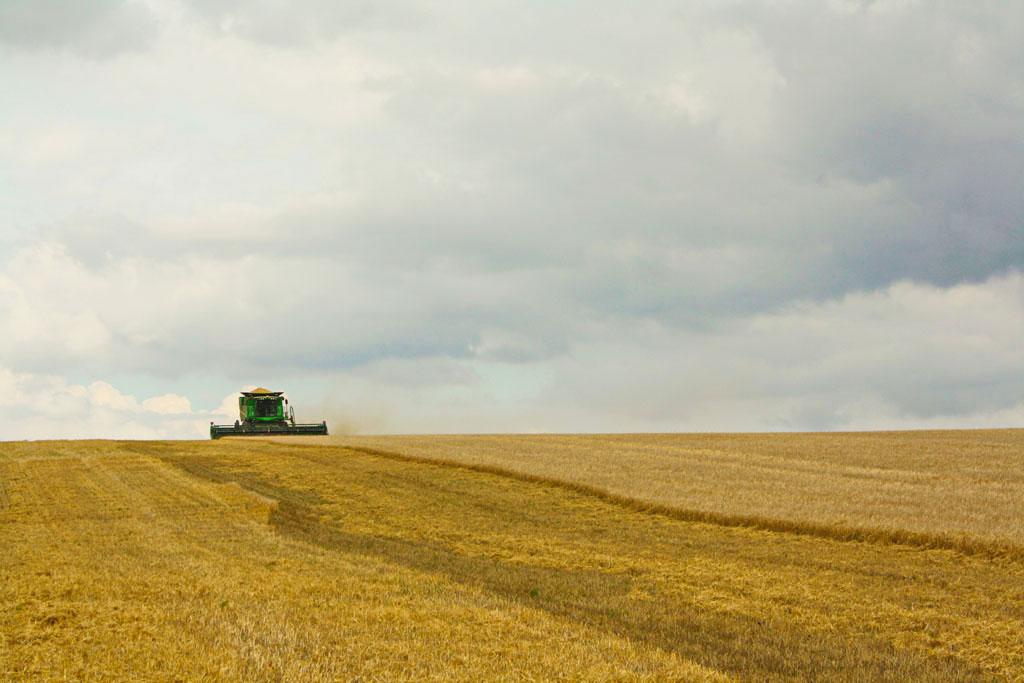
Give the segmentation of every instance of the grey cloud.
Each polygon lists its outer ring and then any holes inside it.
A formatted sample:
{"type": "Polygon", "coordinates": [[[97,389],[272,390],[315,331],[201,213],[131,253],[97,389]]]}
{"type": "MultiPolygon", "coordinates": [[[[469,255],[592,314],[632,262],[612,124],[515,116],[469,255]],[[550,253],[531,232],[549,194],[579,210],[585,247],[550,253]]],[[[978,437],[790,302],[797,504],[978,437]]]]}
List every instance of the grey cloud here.
{"type": "Polygon", "coordinates": [[[792,168],[824,182],[846,179],[856,183],[887,183],[889,213],[882,222],[866,221],[846,239],[839,235],[839,266],[858,275],[854,284],[871,288],[905,276],[945,285],[964,280],[978,280],[1024,262],[1020,245],[1024,204],[1024,135],[1018,123],[1024,116],[1021,68],[1024,51],[1016,37],[1024,26],[1024,11],[997,3],[954,3],[942,6],[926,3],[915,9],[875,12],[835,15],[820,6],[812,9],[799,5],[778,12],[759,11],[754,23],[770,47],[788,84],[781,111],[792,168]]]}
{"type": "MultiPolygon", "coordinates": [[[[525,67],[523,82],[515,83],[515,73],[495,72],[512,83],[481,84],[481,72],[441,61],[374,85],[387,93],[386,120],[338,141],[350,160],[344,170],[366,196],[360,207],[304,218],[304,227],[284,215],[278,223],[299,234],[290,244],[252,242],[247,250],[330,249],[345,257],[391,262],[442,259],[462,267],[552,263],[574,272],[591,244],[628,237],[653,250],[717,247],[734,243],[755,244],[777,267],[715,299],[678,292],[680,306],[717,309],[726,299],[755,311],[797,297],[833,296],[849,289],[877,287],[907,276],[944,284],[987,276],[1018,264],[1022,176],[1019,129],[1004,123],[1020,113],[1010,87],[985,89],[993,113],[968,117],[974,81],[934,79],[933,73],[951,65],[941,50],[964,12],[922,25],[923,10],[894,18],[837,17],[829,9],[797,5],[784,8],[705,13],[704,32],[725,27],[756,36],[786,82],[767,105],[769,149],[733,150],[721,140],[721,122],[713,117],[696,122],[652,97],[673,56],[686,63],[687,49],[668,46],[669,33],[653,32],[665,55],[645,46],[641,53],[652,63],[608,62],[603,45],[582,40],[596,19],[584,16],[574,47],[556,67],[525,67]],[[435,186],[416,176],[415,164],[440,178],[435,186]],[[936,54],[946,59],[941,67],[919,57],[936,54]]],[[[616,312],[636,302],[640,314],[664,309],[685,278],[666,266],[635,273],[624,270],[586,289],[610,292],[628,283],[638,297],[592,296],[594,306],[607,297],[616,312]]],[[[987,82],[1020,85],[1011,65],[1017,54],[997,39],[993,53],[1008,52],[985,70],[987,82]]],[[[227,4],[213,8],[244,16],[274,9],[227,4]]],[[[703,31],[696,21],[684,33],[698,43],[703,31]]],[[[630,36],[605,25],[605,33],[626,44],[630,36]]],[[[316,16],[316,8],[295,12],[294,17],[316,16]]],[[[544,21],[522,19],[535,31],[544,21]]],[[[499,29],[484,23],[484,34],[499,29]]]]}
{"type": "Polygon", "coordinates": [[[85,2],[70,0],[7,0],[0,4],[0,43],[16,48],[32,50],[65,48],[87,57],[96,58],[108,57],[123,52],[137,51],[145,48],[155,39],[158,29],[156,19],[149,10],[140,4],[121,0],[100,0],[85,2]]]}
{"type": "MultiPolygon", "coordinates": [[[[993,15],[956,5],[944,12],[928,5],[891,15],[841,15],[824,6],[797,5],[718,16],[718,23],[757,35],[785,82],[765,105],[769,148],[734,151],[720,140],[721,122],[692,123],[683,112],[670,117],[647,98],[642,76],[611,70],[608,78],[574,78],[572,68],[537,85],[490,93],[449,75],[418,74],[414,82],[397,85],[390,106],[395,117],[419,128],[422,138],[483,166],[479,174],[506,191],[522,189],[511,212],[525,236],[538,224],[549,230],[551,251],[624,234],[664,247],[756,242],[775,252],[779,268],[736,297],[769,306],[794,297],[833,296],[850,289],[879,287],[907,276],[945,285],[979,279],[1022,264],[1019,246],[1024,203],[1020,119],[1020,51],[1012,30],[1001,28],[980,44],[995,55],[991,61],[964,72],[951,46],[961,31],[986,35],[993,15]],[[861,188],[862,199],[821,205],[832,193],[829,186],[861,188]]],[[[602,61],[591,52],[573,53],[580,74],[602,61]]],[[[636,287],[658,284],[656,272],[636,287]]],[[[1020,23],[1013,11],[1007,25],[1020,23]]]]}
{"type": "Polygon", "coordinates": [[[774,314],[737,321],[727,327],[697,333],[675,330],[656,324],[635,327],[611,326],[593,342],[575,347],[571,361],[556,361],[561,382],[550,389],[544,400],[554,403],[571,399],[581,411],[601,415],[620,414],[682,428],[719,429],[743,425],[743,429],[824,429],[863,428],[863,420],[877,420],[883,412],[896,423],[925,424],[928,420],[993,412],[1021,404],[1019,377],[1024,368],[1024,357],[1015,338],[1021,329],[1022,275],[1014,274],[948,290],[903,283],[869,296],[855,295],[821,305],[806,304],[774,314]],[[865,407],[876,407],[880,414],[864,414],[865,407]],[[722,408],[709,414],[709,405],[722,408]]]}
{"type": "Polygon", "coordinates": [[[429,15],[414,3],[401,0],[380,1],[354,0],[339,2],[320,0],[293,5],[264,0],[252,2],[241,0],[217,0],[213,2],[198,0],[184,0],[215,30],[265,44],[288,46],[300,46],[316,41],[331,41],[348,32],[356,30],[399,29],[418,26],[428,19],[429,15]]]}
{"type": "Polygon", "coordinates": [[[83,265],[93,270],[100,270],[127,259],[153,257],[165,252],[145,227],[119,214],[80,210],[55,224],[41,227],[37,232],[40,238],[63,245],[70,256],[83,265]]]}

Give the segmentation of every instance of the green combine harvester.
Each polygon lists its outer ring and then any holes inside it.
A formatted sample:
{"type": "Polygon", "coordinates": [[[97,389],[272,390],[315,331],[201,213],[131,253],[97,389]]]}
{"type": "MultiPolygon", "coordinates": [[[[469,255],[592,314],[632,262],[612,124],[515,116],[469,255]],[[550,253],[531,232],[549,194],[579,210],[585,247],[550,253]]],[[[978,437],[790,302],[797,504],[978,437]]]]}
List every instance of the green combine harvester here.
{"type": "Polygon", "coordinates": [[[233,425],[216,425],[211,421],[210,432],[211,440],[226,436],[308,435],[328,435],[326,421],[315,424],[296,424],[294,414],[294,409],[288,406],[288,401],[283,396],[283,392],[273,392],[263,388],[257,388],[249,392],[241,392],[239,399],[239,418],[233,425]]]}

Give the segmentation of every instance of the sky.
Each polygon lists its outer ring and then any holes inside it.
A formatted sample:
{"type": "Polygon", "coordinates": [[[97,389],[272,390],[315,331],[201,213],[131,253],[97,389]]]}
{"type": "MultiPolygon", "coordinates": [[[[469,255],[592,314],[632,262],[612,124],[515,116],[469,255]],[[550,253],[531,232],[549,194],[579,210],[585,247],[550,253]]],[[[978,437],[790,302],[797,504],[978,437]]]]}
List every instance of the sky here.
{"type": "Polygon", "coordinates": [[[824,0],[563,1],[273,0],[0,0],[0,385],[7,407],[0,415],[0,440],[58,438],[205,438],[210,422],[232,422],[237,391],[259,385],[286,392],[300,421],[326,420],[333,433],[760,431],[1024,427],[1024,40],[1024,4],[992,1],[824,0]]]}

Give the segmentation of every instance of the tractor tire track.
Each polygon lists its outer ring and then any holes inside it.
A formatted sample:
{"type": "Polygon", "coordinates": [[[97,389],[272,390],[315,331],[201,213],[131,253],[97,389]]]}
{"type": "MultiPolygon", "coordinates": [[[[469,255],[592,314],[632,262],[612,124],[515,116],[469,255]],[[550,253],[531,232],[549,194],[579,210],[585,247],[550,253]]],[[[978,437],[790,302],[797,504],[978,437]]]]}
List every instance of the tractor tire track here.
{"type": "MultiPolygon", "coordinates": [[[[192,474],[216,482],[236,481],[246,488],[279,501],[268,522],[281,535],[339,553],[352,554],[442,576],[456,583],[481,588],[501,598],[639,642],[644,642],[741,679],[819,678],[833,680],[986,680],[991,674],[953,657],[922,657],[869,634],[811,632],[795,623],[781,625],[768,618],[737,613],[683,600],[638,603],[629,597],[639,585],[639,577],[617,571],[599,571],[557,567],[542,563],[467,554],[450,544],[426,538],[408,538],[353,530],[345,517],[331,515],[332,482],[368,475],[375,486],[408,500],[421,497],[425,506],[412,516],[439,515],[431,506],[449,493],[436,474],[455,468],[470,472],[484,496],[495,495],[491,511],[479,511],[499,520],[518,506],[517,500],[501,500],[503,487],[494,485],[496,473],[390,454],[267,446],[254,450],[270,454],[270,463],[302,473],[304,479],[320,482],[324,493],[288,487],[268,472],[237,458],[221,458],[215,453],[199,456],[169,456],[164,459],[192,474]],[[353,459],[362,460],[356,473],[353,459]]],[[[465,505],[453,501],[449,515],[465,505]]],[[[512,477],[528,484],[551,484],[512,477]]],[[[567,493],[587,495],[591,492],[571,490],[567,493]]],[[[543,525],[534,533],[544,535],[543,525]]]]}

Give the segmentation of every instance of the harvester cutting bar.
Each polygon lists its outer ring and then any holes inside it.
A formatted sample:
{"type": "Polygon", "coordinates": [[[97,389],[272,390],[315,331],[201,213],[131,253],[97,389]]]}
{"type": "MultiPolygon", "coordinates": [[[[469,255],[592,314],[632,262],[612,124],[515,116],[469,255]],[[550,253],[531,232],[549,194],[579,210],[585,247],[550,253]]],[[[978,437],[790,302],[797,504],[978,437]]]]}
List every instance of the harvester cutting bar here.
{"type": "Polygon", "coordinates": [[[217,425],[211,424],[210,431],[211,438],[215,439],[225,436],[263,436],[286,435],[328,435],[326,422],[312,424],[289,424],[285,426],[269,425],[251,425],[242,424],[238,426],[228,425],[217,425]]]}

